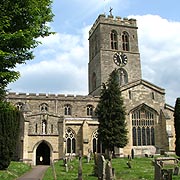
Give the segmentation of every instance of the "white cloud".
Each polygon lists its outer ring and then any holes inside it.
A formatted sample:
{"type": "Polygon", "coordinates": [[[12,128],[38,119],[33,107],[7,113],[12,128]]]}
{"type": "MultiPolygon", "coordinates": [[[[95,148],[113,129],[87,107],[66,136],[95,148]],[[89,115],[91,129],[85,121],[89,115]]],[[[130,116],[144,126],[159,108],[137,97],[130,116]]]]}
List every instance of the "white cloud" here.
{"type": "Polygon", "coordinates": [[[180,34],[179,36],[180,28],[180,22],[174,22],[164,19],[159,16],[155,15],[146,15],[142,16],[132,16],[137,19],[137,23],[139,28],[138,31],[139,40],[139,44],[141,56],[142,70],[143,74],[143,78],[152,82],[153,83],[166,89],[166,98],[168,103],[174,105],[176,98],[180,96],[179,90],[180,88],[180,34]]]}
{"type": "MultiPolygon", "coordinates": [[[[42,39],[43,44],[38,48],[36,50],[36,59],[24,65],[18,66],[18,69],[21,73],[21,78],[16,82],[9,86],[13,91],[24,92],[35,92],[75,94],[88,94],[88,58],[89,60],[88,51],[88,32],[91,26],[87,26],[78,30],[77,34],[66,34],[58,33],[52,36],[42,39]]],[[[179,34],[180,30],[180,22],[172,22],[155,15],[145,15],[143,16],[132,16],[137,19],[139,29],[138,30],[139,44],[141,56],[143,78],[161,87],[166,89],[166,95],[167,103],[174,105],[175,99],[179,96],[180,84],[180,38],[179,34]]]]}
{"type": "Polygon", "coordinates": [[[87,69],[88,61],[88,34],[89,26],[81,30],[78,35],[64,34],[60,34],[58,33],[54,35],[41,39],[42,45],[36,49],[36,56],[35,60],[24,65],[17,66],[17,70],[21,72],[21,78],[17,82],[10,84],[9,88],[16,91],[31,92],[42,92],[73,94],[88,94],[87,90],[88,86],[87,77],[88,67],[87,69]]]}

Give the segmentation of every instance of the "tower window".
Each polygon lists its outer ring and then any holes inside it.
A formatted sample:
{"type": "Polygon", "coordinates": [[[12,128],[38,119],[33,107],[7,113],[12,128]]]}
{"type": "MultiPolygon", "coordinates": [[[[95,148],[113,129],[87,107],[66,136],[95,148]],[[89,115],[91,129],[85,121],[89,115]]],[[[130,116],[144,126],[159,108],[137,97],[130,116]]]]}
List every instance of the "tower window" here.
{"type": "Polygon", "coordinates": [[[114,30],[112,30],[110,35],[111,43],[111,49],[113,49],[117,50],[118,49],[118,45],[117,32],[114,30]]]}
{"type": "Polygon", "coordinates": [[[127,32],[123,32],[122,35],[122,49],[125,51],[129,51],[129,34],[127,32]]]}
{"type": "Polygon", "coordinates": [[[92,105],[88,105],[87,108],[87,116],[92,116],[93,114],[93,106],[92,105]]]}
{"type": "Polygon", "coordinates": [[[69,105],[65,105],[64,110],[64,115],[71,115],[72,114],[71,110],[71,106],[69,105]]]}

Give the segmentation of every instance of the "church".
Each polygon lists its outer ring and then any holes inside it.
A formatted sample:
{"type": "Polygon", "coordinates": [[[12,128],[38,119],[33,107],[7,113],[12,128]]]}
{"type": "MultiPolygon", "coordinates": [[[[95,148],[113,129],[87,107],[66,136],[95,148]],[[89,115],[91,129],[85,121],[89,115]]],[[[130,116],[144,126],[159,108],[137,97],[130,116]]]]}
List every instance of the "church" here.
{"type": "Polygon", "coordinates": [[[41,93],[37,94],[33,93],[17,93],[9,92],[6,99],[11,102],[23,112],[21,123],[21,133],[19,139],[16,156],[19,160],[32,165],[46,164],[47,165],[54,161],[69,155],[73,156],[78,155],[80,150],[85,157],[89,152],[101,152],[103,145],[99,143],[97,136],[98,134],[98,120],[95,114],[95,110],[98,103],[102,85],[109,78],[109,74],[116,68],[119,73],[119,85],[126,109],[126,119],[128,131],[128,135],[129,143],[123,148],[115,148],[115,154],[120,157],[127,156],[134,150],[135,155],[139,155],[160,153],[166,151],[174,151],[175,147],[174,143],[175,141],[174,120],[173,116],[174,108],[165,102],[165,89],[157,86],[143,79],[142,79],[140,54],[138,44],[137,24],[135,19],[122,18],[118,16],[114,17],[112,14],[108,15],[100,14],[89,31],[89,59],[88,68],[89,94],[85,96],[81,95],[45,94],[41,93]]]}

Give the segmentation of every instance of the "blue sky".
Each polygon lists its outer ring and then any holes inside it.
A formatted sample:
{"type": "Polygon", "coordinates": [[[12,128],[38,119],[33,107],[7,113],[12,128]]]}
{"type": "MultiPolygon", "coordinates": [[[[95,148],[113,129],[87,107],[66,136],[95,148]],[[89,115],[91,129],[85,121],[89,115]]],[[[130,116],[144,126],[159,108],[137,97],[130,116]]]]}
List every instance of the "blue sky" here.
{"type": "Polygon", "coordinates": [[[35,59],[26,63],[27,64],[17,66],[17,70],[21,73],[21,77],[14,83],[12,83],[7,87],[13,92],[38,93],[73,94],[80,94],[84,95],[88,94],[88,32],[91,26],[99,15],[104,13],[109,14],[110,7],[113,7],[113,16],[130,17],[137,18],[139,46],[141,56],[141,60],[143,79],[149,81],[162,88],[166,89],[166,102],[171,105],[174,106],[176,98],[180,96],[180,15],[179,10],[180,4],[180,0],[146,0],[91,0],[87,1],[83,0],[54,0],[52,5],[53,11],[55,15],[54,20],[50,25],[52,29],[56,34],[41,40],[42,44],[34,50],[35,59]]]}

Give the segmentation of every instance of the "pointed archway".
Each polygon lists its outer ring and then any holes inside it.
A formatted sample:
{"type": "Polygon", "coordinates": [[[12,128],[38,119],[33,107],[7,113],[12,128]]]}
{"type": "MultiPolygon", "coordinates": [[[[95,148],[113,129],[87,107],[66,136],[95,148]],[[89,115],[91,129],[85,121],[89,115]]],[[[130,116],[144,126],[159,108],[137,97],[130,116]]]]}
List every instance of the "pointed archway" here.
{"type": "Polygon", "coordinates": [[[44,142],[40,143],[36,150],[36,165],[50,165],[50,149],[48,145],[43,141],[44,142]]]}

